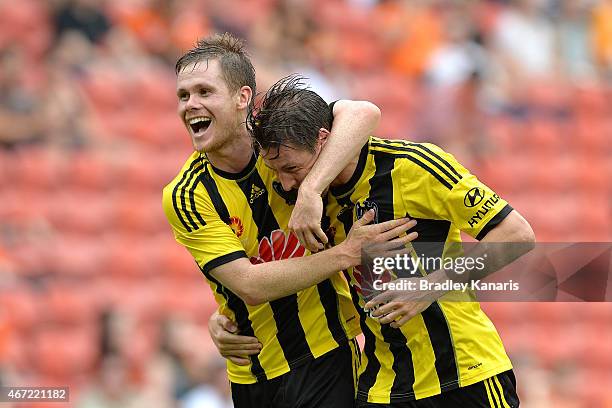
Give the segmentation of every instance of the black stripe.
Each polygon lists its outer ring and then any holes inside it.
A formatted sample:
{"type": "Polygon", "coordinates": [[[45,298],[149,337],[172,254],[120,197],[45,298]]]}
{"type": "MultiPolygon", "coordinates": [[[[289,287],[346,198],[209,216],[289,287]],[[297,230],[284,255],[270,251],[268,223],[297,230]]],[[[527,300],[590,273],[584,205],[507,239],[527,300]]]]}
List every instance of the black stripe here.
{"type": "Polygon", "coordinates": [[[462,179],[462,177],[458,171],[447,161],[427,147],[421,144],[414,143],[410,143],[410,145],[421,149],[424,150],[430,154],[435,157],[443,163],[460,179],[462,179]]]}
{"type": "MultiPolygon", "coordinates": [[[[297,293],[269,302],[271,307],[277,328],[276,336],[286,359],[291,368],[314,358],[306,340],[306,335],[300,322],[297,293]]],[[[269,204],[268,197],[268,192],[265,185],[258,172],[254,171],[249,177],[238,182],[238,185],[245,196],[247,202],[252,210],[253,218],[258,228],[258,239],[271,238],[272,231],[281,230],[269,204]],[[262,195],[251,203],[249,199],[252,184],[264,190],[262,195]]]]}
{"type": "MultiPolygon", "coordinates": [[[[371,146],[376,147],[380,147],[392,150],[404,152],[413,153],[424,159],[440,170],[443,173],[453,182],[451,183],[457,184],[458,180],[437,162],[430,157],[418,150],[406,147],[396,146],[387,144],[377,143],[371,143],[371,146]]],[[[461,178],[461,176],[458,177],[461,178]]]]}
{"type": "Polygon", "coordinates": [[[399,143],[403,145],[407,145],[421,149],[427,152],[439,160],[443,163],[460,179],[463,179],[460,173],[446,160],[423,144],[403,141],[404,140],[392,140],[391,143],[399,143]]]}
{"type": "Polygon", "coordinates": [[[232,252],[216,258],[210,261],[200,268],[204,273],[209,273],[213,269],[217,267],[230,262],[237,259],[243,258],[247,258],[245,251],[241,250],[232,252]]]}
{"type": "MultiPolygon", "coordinates": [[[[367,316],[359,304],[360,295],[358,294],[353,285],[350,285],[351,298],[354,306],[358,312],[360,321],[360,324],[365,341],[363,352],[367,358],[367,364],[364,370],[358,379],[358,399],[361,400],[367,401],[367,396],[370,390],[374,385],[381,366],[375,354],[376,338],[372,331],[369,328],[366,323],[367,316]]],[[[350,277],[346,271],[343,271],[346,279],[350,282],[350,277]]]]}
{"type": "MultiPolygon", "coordinates": [[[[348,338],[341,322],[341,316],[339,308],[339,296],[333,285],[331,279],[327,279],[318,284],[317,287],[322,305],[324,309],[329,329],[335,341],[340,345],[344,343],[348,338]]],[[[322,218],[321,225],[323,231],[327,231],[330,226],[330,218],[324,213],[322,218]]],[[[325,196],[323,200],[324,209],[327,207],[327,196],[325,196]]],[[[330,237],[330,244],[333,245],[333,237],[330,237]]]]}
{"type": "MultiPolygon", "coordinates": [[[[376,337],[366,324],[367,315],[360,306],[359,302],[360,296],[352,284],[350,284],[350,291],[353,304],[359,314],[361,328],[365,339],[365,343],[363,352],[367,358],[367,365],[358,380],[358,399],[366,402],[370,389],[374,386],[379,370],[380,372],[381,365],[375,355],[376,337]]],[[[338,203],[342,208],[346,207],[347,209],[337,215],[337,219],[342,223],[344,230],[344,236],[347,236],[353,224],[353,210],[354,205],[351,201],[349,195],[337,198],[338,203]]],[[[343,271],[348,282],[352,282],[347,271],[343,271]]]]}
{"type": "MultiPolygon", "coordinates": [[[[216,292],[221,295],[226,299],[227,306],[233,311],[235,316],[240,335],[255,337],[251,322],[249,318],[249,313],[247,307],[241,299],[230,290],[226,288],[206,271],[202,267],[201,269],[207,279],[216,284],[216,292]]],[[[250,371],[257,379],[257,381],[263,381],[267,380],[266,374],[259,360],[258,355],[250,355],[251,364],[250,371]]]]}
{"type": "MultiPolygon", "coordinates": [[[[435,171],[419,160],[413,156],[409,155],[397,154],[387,153],[387,155],[391,155],[395,158],[405,158],[411,161],[419,166],[428,172],[432,175],[442,184],[450,190],[454,187],[446,180],[435,171]]],[[[370,154],[379,153],[385,153],[380,151],[375,151],[370,154]]]]}
{"type": "Polygon", "coordinates": [[[481,240],[495,227],[513,211],[513,207],[508,204],[491,219],[481,230],[476,237],[477,240],[481,240]]]}
{"type": "MultiPolygon", "coordinates": [[[[458,384],[458,371],[456,363],[456,358],[449,327],[442,310],[438,302],[433,302],[426,310],[422,312],[422,316],[429,335],[430,340],[434,352],[436,372],[439,378],[442,392],[451,389],[456,388],[458,384]]],[[[444,245],[450,230],[450,222],[442,220],[437,220],[417,219],[417,225],[424,229],[423,236],[420,236],[412,243],[419,256],[434,258],[440,259],[443,255],[444,245]]],[[[434,271],[426,271],[429,273],[434,271]]]]}
{"type": "Polygon", "coordinates": [[[222,221],[229,225],[230,223],[230,216],[226,206],[219,192],[218,187],[209,171],[205,168],[204,172],[201,172],[199,176],[199,181],[203,183],[209,195],[214,206],[222,221]]]}
{"type": "Polygon", "coordinates": [[[436,301],[429,306],[422,314],[425,325],[428,331],[435,357],[435,366],[442,392],[456,388],[459,381],[455,355],[449,327],[440,305],[436,301]]]}
{"type": "MultiPolygon", "coordinates": [[[[194,230],[198,230],[199,226],[195,223],[187,207],[185,200],[185,196],[186,190],[194,176],[203,168],[203,164],[195,167],[187,179],[184,185],[181,189],[180,195],[181,205],[187,219],[191,225],[194,230]]],[[[193,198],[193,191],[198,183],[198,178],[197,178],[193,185],[190,189],[190,201],[192,210],[195,210],[195,201],[193,198]]]]}
{"type": "MultiPolygon", "coordinates": [[[[386,343],[389,343],[389,349],[393,356],[393,362],[392,367],[395,374],[394,382],[391,388],[390,395],[402,396],[413,395],[414,391],[413,387],[415,379],[415,376],[411,352],[407,345],[407,340],[401,330],[393,328],[386,324],[381,326],[381,332],[386,343]]],[[[373,152],[374,156],[374,161],[376,168],[374,176],[369,181],[370,185],[369,200],[377,204],[378,210],[378,222],[383,222],[394,219],[394,212],[392,170],[395,164],[395,156],[387,154],[379,154],[379,152],[373,152]]]]}
{"type": "Polygon", "coordinates": [[[190,165],[188,169],[184,171],[182,176],[178,183],[175,186],[172,193],[172,197],[173,207],[178,218],[181,222],[187,231],[188,232],[192,231],[183,218],[179,209],[176,198],[179,187],[185,180],[188,174],[189,174],[196,164],[200,162],[199,158],[193,160],[190,165]]]}
{"type": "Polygon", "coordinates": [[[340,345],[344,344],[347,340],[347,336],[340,320],[340,313],[338,303],[339,303],[338,294],[333,285],[330,279],[326,279],[318,284],[317,287],[321,303],[324,309],[328,327],[335,341],[340,345]]]}
{"type": "Polygon", "coordinates": [[[207,225],[205,221],[198,211],[196,206],[194,194],[198,184],[200,183],[200,179],[198,178],[193,184],[189,191],[189,197],[192,211],[202,226],[203,226],[207,225]]]}

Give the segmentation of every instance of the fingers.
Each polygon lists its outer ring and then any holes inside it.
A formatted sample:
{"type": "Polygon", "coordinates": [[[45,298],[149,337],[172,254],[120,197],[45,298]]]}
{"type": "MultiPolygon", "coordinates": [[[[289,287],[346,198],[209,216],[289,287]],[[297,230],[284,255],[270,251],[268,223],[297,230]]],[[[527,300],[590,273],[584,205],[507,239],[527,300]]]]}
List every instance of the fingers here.
{"type": "Polygon", "coordinates": [[[409,220],[405,218],[402,219],[394,220],[377,225],[378,228],[383,227],[383,228],[378,237],[378,241],[388,241],[396,237],[405,232],[409,229],[414,227],[417,223],[416,220],[409,220]],[[399,223],[394,223],[394,221],[399,221],[399,223]]]}
{"type": "Polygon", "coordinates": [[[375,308],[379,306],[378,305],[387,303],[387,302],[392,296],[392,292],[390,291],[386,291],[382,293],[381,293],[373,298],[373,299],[367,302],[364,307],[370,310],[375,308]]]}
{"type": "MultiPolygon", "coordinates": [[[[366,225],[370,223],[374,220],[375,215],[375,211],[373,209],[369,209],[361,218],[354,222],[353,227],[357,226],[358,227],[366,225]]],[[[384,224],[376,224],[379,225],[383,225],[387,223],[382,223],[384,224]]]]}
{"type": "Polygon", "coordinates": [[[377,308],[372,314],[373,317],[380,317],[388,314],[394,311],[400,307],[402,305],[396,302],[391,302],[383,305],[377,308]]]}
{"type": "Polygon", "coordinates": [[[233,356],[223,356],[228,359],[237,365],[242,366],[246,366],[250,364],[250,359],[246,358],[237,357],[233,356]]]}
{"type": "Polygon", "coordinates": [[[238,328],[236,324],[230,319],[226,316],[222,315],[220,315],[216,318],[218,323],[223,327],[223,329],[231,333],[233,333],[237,332],[238,328]]]}
{"type": "Polygon", "coordinates": [[[302,245],[312,253],[315,253],[323,249],[323,245],[317,241],[314,235],[308,231],[295,231],[296,234],[302,245]]]}
{"type": "Polygon", "coordinates": [[[378,319],[381,325],[382,324],[388,324],[393,322],[397,319],[400,319],[403,315],[402,311],[399,309],[396,310],[383,316],[378,319]]]}
{"type": "Polygon", "coordinates": [[[407,323],[410,319],[415,315],[417,314],[411,315],[412,314],[407,314],[403,316],[400,319],[395,322],[393,322],[389,325],[394,328],[398,328],[403,325],[407,323]]]}
{"type": "Polygon", "coordinates": [[[246,346],[251,345],[259,345],[260,343],[256,337],[237,335],[226,332],[223,333],[216,337],[220,344],[225,344],[227,345],[231,344],[233,345],[238,344],[246,346]]]}
{"type": "Polygon", "coordinates": [[[255,355],[261,352],[261,347],[249,346],[241,347],[234,345],[226,345],[228,346],[220,347],[220,351],[222,355],[232,355],[242,357],[250,356],[251,355],[255,355]]]}
{"type": "Polygon", "coordinates": [[[310,230],[311,233],[315,233],[313,234],[317,236],[316,237],[323,245],[328,243],[328,239],[327,236],[321,228],[319,223],[317,225],[312,227],[310,230]]]}
{"type": "Polygon", "coordinates": [[[419,233],[415,231],[400,237],[395,238],[390,241],[387,242],[390,242],[400,244],[406,244],[412,241],[413,241],[419,237],[419,233]]]}

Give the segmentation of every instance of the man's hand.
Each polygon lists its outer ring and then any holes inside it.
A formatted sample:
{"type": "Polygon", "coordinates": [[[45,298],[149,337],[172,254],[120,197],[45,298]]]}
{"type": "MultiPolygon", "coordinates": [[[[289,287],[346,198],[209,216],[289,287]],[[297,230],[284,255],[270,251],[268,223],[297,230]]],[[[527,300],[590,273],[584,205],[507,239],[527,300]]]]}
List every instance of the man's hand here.
{"type": "Polygon", "coordinates": [[[416,221],[408,218],[396,219],[372,225],[367,225],[374,220],[375,214],[374,210],[368,210],[359,220],[355,221],[349,232],[345,241],[337,246],[342,246],[344,255],[348,257],[350,265],[361,265],[362,250],[366,253],[376,253],[382,256],[401,253],[398,249],[419,236],[415,231],[402,236],[399,236],[416,225],[416,221]]]}
{"type": "Polygon", "coordinates": [[[236,324],[226,316],[218,314],[216,311],[210,318],[208,324],[209,332],[214,343],[222,356],[230,360],[235,364],[244,366],[250,364],[250,360],[248,356],[258,354],[261,350],[262,346],[259,342],[257,338],[248,336],[243,336],[236,334],[238,329],[236,324]]]}
{"type": "Polygon", "coordinates": [[[327,237],[321,227],[321,219],[323,211],[323,204],[321,195],[315,191],[309,189],[303,184],[298,191],[297,201],[291,215],[288,225],[289,229],[294,231],[301,244],[312,253],[316,253],[324,248],[328,241],[327,237]]]}
{"type": "Polygon", "coordinates": [[[365,304],[365,310],[374,310],[371,314],[372,317],[377,318],[381,324],[390,324],[391,327],[398,328],[406,323],[415,316],[427,309],[434,301],[444,294],[444,292],[431,290],[419,290],[420,283],[424,280],[431,284],[430,279],[426,278],[403,278],[392,282],[395,284],[401,284],[404,288],[413,287],[415,290],[388,290],[378,295],[365,304]]]}

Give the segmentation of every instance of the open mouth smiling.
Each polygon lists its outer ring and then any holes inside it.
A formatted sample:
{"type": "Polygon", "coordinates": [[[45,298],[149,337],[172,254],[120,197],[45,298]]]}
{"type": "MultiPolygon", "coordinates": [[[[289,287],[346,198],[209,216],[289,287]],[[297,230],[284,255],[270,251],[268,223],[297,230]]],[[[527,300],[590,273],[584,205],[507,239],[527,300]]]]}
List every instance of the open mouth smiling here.
{"type": "Polygon", "coordinates": [[[195,134],[206,131],[210,125],[211,123],[211,118],[205,117],[196,117],[188,120],[188,123],[190,127],[194,134],[195,134]]]}

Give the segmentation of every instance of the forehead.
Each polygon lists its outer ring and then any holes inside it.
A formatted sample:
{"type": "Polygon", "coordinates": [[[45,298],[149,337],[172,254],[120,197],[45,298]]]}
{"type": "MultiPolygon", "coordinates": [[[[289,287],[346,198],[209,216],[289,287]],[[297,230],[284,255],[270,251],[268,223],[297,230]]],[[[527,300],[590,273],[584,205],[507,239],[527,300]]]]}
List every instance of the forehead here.
{"type": "Polygon", "coordinates": [[[265,163],[271,167],[276,168],[293,165],[301,165],[313,155],[307,150],[299,147],[280,145],[278,148],[274,147],[268,149],[261,152],[261,155],[265,163]]]}
{"type": "Polygon", "coordinates": [[[211,86],[220,86],[225,85],[225,80],[222,74],[220,65],[218,60],[214,59],[203,59],[203,60],[191,63],[182,68],[177,75],[177,88],[188,88],[192,86],[204,84],[211,86]]]}

